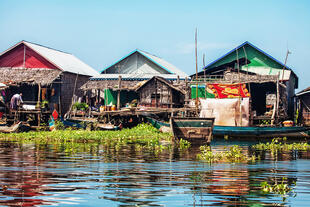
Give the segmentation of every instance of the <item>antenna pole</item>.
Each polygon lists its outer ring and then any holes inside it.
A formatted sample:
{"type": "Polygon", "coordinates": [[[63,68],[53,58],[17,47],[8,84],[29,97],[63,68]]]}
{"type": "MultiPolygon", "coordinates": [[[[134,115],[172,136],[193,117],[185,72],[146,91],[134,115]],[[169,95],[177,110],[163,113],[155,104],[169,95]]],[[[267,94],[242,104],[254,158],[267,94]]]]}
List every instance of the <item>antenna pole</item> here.
{"type": "Polygon", "coordinates": [[[284,72],[286,65],[288,57],[288,56],[291,52],[287,49],[287,51],[284,65],[282,71],[282,77],[281,82],[284,82],[284,72]]]}
{"type": "Polygon", "coordinates": [[[195,34],[195,54],[196,70],[196,113],[198,116],[198,70],[197,55],[197,29],[196,27],[195,34]]]}

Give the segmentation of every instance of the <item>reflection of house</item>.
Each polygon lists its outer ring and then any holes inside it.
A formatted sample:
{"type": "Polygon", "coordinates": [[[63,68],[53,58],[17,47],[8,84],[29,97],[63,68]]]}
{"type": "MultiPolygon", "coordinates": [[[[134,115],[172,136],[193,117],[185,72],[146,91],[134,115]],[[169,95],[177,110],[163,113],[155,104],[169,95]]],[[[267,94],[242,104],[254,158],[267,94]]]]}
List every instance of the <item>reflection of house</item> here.
{"type": "Polygon", "coordinates": [[[298,122],[303,124],[307,126],[310,126],[310,87],[309,87],[305,89],[296,94],[297,100],[297,104],[299,113],[298,118],[299,118],[298,122]]]}
{"type": "Polygon", "coordinates": [[[154,76],[154,77],[150,79],[136,89],[136,90],[139,94],[139,104],[143,106],[153,107],[172,108],[182,107],[184,102],[184,96],[185,92],[182,90],[174,86],[163,78],[162,77],[154,76]]]}
{"type": "MultiPolygon", "coordinates": [[[[293,117],[294,107],[294,102],[293,98],[295,90],[298,86],[298,78],[294,72],[288,67],[255,46],[248,42],[245,42],[209,64],[205,67],[203,71],[198,74],[200,81],[216,83],[215,82],[225,79],[229,83],[230,74],[235,74],[234,83],[240,82],[247,83],[247,87],[251,95],[251,109],[256,115],[263,116],[272,108],[277,99],[275,95],[280,94],[278,103],[279,105],[279,112],[283,118],[287,118],[286,113],[289,117],[293,117]],[[262,82],[259,80],[263,77],[264,81],[262,82]],[[270,76],[270,80],[268,80],[268,76],[270,76]],[[276,83],[280,81],[280,85],[276,83]],[[241,76],[242,81],[240,79],[241,76]]],[[[195,74],[191,76],[195,79],[195,74]]]]}
{"type": "Polygon", "coordinates": [[[155,76],[161,77],[170,82],[170,83],[177,82],[184,80],[189,76],[173,65],[162,59],[156,56],[140,50],[135,50],[126,56],[107,68],[103,70],[99,76],[94,77],[82,87],[82,89],[88,91],[92,90],[94,95],[100,96],[100,91],[103,92],[103,91],[107,94],[113,94],[108,96],[111,100],[106,101],[106,95],[100,97],[105,97],[105,105],[118,105],[118,109],[119,108],[129,102],[134,98],[133,92],[137,86],[138,83],[142,81],[148,80],[155,76]]]}
{"type": "Polygon", "coordinates": [[[23,98],[25,103],[36,105],[42,101],[47,100],[60,110],[63,114],[67,112],[71,104],[73,95],[81,97],[83,94],[79,87],[88,81],[89,77],[96,76],[98,72],[71,54],[36,44],[25,41],[21,41],[7,50],[0,54],[0,72],[1,82],[7,83],[10,87],[7,91],[6,98],[6,102],[8,102],[13,94],[23,92],[23,98]]]}

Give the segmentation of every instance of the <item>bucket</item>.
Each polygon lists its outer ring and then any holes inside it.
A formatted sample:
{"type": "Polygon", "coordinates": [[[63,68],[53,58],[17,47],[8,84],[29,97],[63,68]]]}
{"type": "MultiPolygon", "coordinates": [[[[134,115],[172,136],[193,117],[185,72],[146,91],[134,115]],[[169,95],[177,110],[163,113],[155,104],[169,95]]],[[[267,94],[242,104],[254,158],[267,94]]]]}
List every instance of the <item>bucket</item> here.
{"type": "Polygon", "coordinates": [[[286,127],[292,127],[293,125],[293,121],[289,120],[285,120],[287,121],[283,121],[283,126],[286,127]]]}

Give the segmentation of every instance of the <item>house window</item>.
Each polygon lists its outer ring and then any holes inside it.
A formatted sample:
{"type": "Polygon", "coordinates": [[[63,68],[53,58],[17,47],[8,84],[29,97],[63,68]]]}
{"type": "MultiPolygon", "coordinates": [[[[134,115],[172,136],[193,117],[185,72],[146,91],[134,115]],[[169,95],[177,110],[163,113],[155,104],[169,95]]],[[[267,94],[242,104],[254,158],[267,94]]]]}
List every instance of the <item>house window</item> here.
{"type": "Polygon", "coordinates": [[[160,98],[160,94],[156,94],[155,93],[151,94],[151,99],[155,99],[159,100],[160,98]]]}

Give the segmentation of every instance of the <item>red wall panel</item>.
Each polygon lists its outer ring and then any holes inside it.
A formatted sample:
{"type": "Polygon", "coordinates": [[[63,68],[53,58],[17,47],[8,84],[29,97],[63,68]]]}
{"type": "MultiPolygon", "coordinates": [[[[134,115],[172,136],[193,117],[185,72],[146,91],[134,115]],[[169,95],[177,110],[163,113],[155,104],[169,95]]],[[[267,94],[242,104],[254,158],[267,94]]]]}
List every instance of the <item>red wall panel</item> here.
{"type": "MultiPolygon", "coordinates": [[[[24,57],[24,44],[21,44],[16,47],[2,55],[0,58],[0,67],[23,67],[24,57]]],[[[25,45],[26,49],[25,62],[25,67],[28,68],[42,68],[57,69],[57,67],[52,64],[43,57],[30,48],[26,46],[25,45]]]]}

